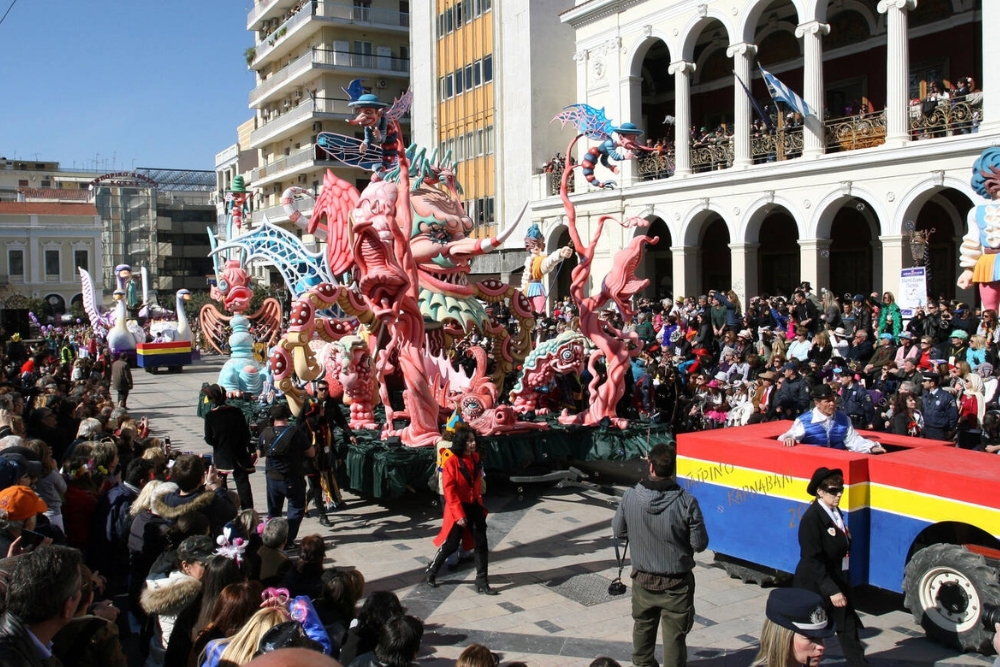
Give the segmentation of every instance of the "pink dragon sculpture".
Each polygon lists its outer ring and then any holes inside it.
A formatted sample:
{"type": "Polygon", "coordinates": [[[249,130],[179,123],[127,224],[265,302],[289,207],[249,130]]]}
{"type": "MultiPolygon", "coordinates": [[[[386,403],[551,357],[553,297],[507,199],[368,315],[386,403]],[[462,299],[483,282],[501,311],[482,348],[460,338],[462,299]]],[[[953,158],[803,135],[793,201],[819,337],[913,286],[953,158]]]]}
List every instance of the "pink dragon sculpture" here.
{"type": "Polygon", "coordinates": [[[557,376],[573,373],[579,375],[587,360],[587,341],[583,335],[574,331],[566,331],[555,338],[540,343],[525,359],[523,373],[509,395],[513,410],[519,414],[533,412],[538,415],[549,415],[549,409],[541,404],[540,400],[557,376]]]}
{"type": "MultiPolygon", "coordinates": [[[[600,309],[609,301],[614,301],[625,322],[631,321],[632,316],[631,297],[649,285],[649,279],[640,279],[635,275],[645,245],[658,243],[659,237],[635,236],[627,247],[614,254],[611,271],[604,277],[599,294],[592,296],[587,295],[594,254],[605,223],[609,220],[617,221],[612,216],[601,216],[589,245],[583,243],[576,226],[576,210],[568,195],[568,180],[573,166],[567,163],[562,176],[560,193],[567,215],[567,225],[573,246],[581,260],[572,273],[571,293],[580,308],[580,331],[598,349],[590,356],[589,369],[593,377],[589,386],[590,404],[586,411],[571,416],[565,409],[558,420],[564,424],[597,425],[606,419],[619,428],[627,428],[628,420],[617,418],[616,407],[625,390],[624,379],[630,363],[630,358],[639,354],[643,348],[636,333],[624,333],[600,317],[600,309]],[[606,376],[603,382],[595,363],[601,358],[605,358],[606,376]]],[[[633,217],[620,224],[626,228],[644,227],[649,223],[641,218],[633,217]]],[[[577,134],[568,146],[567,155],[572,155],[574,146],[584,134],[577,134]]]]}
{"type": "Polygon", "coordinates": [[[472,346],[466,352],[476,360],[476,368],[468,388],[454,394],[452,400],[463,421],[477,433],[484,436],[547,429],[548,425],[544,423],[518,421],[518,413],[509,405],[499,404],[497,400],[498,391],[495,384],[486,376],[487,354],[481,346],[472,346]]]}

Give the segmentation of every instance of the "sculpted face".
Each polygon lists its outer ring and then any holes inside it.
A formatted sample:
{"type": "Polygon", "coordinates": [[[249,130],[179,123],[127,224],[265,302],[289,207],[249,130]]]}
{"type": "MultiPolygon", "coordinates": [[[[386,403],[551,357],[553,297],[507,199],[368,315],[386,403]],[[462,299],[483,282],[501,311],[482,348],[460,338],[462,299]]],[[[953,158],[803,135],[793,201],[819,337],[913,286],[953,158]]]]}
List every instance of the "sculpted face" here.
{"type": "Polygon", "coordinates": [[[349,121],[350,124],[359,125],[366,127],[373,127],[377,125],[383,114],[383,109],[372,107],[363,107],[357,109],[357,116],[353,119],[349,121]]]}

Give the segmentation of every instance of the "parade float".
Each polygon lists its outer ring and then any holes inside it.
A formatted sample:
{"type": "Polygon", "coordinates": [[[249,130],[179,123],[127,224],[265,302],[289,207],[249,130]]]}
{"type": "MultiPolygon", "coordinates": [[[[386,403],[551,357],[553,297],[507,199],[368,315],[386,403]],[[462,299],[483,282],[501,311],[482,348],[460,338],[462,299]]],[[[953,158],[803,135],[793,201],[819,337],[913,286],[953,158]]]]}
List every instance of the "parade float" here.
{"type": "MultiPolygon", "coordinates": [[[[641,235],[615,256],[614,268],[594,295],[589,294],[592,260],[608,215],[599,219],[594,237],[587,242],[577,232],[574,207],[566,191],[571,165],[566,166],[561,187],[573,246],[561,249],[550,265],[575,253],[579,261],[573,272],[572,295],[579,305],[582,331],[563,336],[555,344],[533,349],[534,307],[522,290],[496,280],[470,281],[471,264],[478,256],[495,251],[514,233],[527,207],[495,237],[472,238],[473,222],[464,210],[451,155],[403,145],[398,120],[412,102],[409,92],[390,105],[382,102],[355,82],[348,90],[362,138],[323,132],[316,141],[335,160],[373,172],[370,184],[361,191],[328,170],[308,218],[298,210],[298,202],[310,194],[298,187],[285,190],[281,200],[293,224],[326,243],[322,253],[308,250],[298,236],[267,221],[248,233],[234,235],[214,247],[211,255],[226,266],[220,273],[219,292],[244,283],[246,262],[261,261],[275,266],[294,299],[287,325],[271,348],[267,367],[276,388],[298,413],[317,379],[341,389],[359,443],[351,445],[345,460],[352,490],[379,498],[397,496],[425,485],[437,458],[436,450],[445,422],[459,420],[476,431],[486,468],[510,473],[565,460],[634,458],[645,452],[651,439],[670,437],[666,427],[646,424],[632,426],[615,414],[630,359],[642,350],[637,338],[598,321],[600,309],[612,301],[623,314],[631,313],[631,297],[649,283],[635,276],[645,244],[657,241],[641,235]],[[579,412],[546,408],[560,377],[589,372],[589,403],[579,412]],[[517,325],[511,328],[492,317],[486,307],[502,302],[517,325]],[[516,373],[521,379],[508,397],[504,382],[516,373]],[[482,344],[467,345],[471,335],[482,344]]],[[[259,371],[239,358],[234,355],[220,376],[219,383],[248,393],[243,376],[259,371]]],[[[643,226],[646,222],[635,217],[620,224],[627,227],[643,226]]],[[[239,313],[230,322],[236,336],[239,313]]]]}

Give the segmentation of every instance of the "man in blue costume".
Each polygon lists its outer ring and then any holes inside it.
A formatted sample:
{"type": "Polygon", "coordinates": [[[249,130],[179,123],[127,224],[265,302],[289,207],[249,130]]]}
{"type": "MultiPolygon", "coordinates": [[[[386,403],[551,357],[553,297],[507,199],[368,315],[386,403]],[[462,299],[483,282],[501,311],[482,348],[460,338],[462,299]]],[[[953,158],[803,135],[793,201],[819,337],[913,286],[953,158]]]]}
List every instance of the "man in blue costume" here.
{"type": "Polygon", "coordinates": [[[778,438],[784,445],[790,447],[799,444],[804,444],[848,450],[863,453],[881,454],[886,451],[880,444],[863,438],[857,433],[849,417],[843,412],[837,409],[837,395],[829,385],[824,383],[815,387],[810,393],[815,405],[813,409],[796,418],[791,428],[778,438]]]}

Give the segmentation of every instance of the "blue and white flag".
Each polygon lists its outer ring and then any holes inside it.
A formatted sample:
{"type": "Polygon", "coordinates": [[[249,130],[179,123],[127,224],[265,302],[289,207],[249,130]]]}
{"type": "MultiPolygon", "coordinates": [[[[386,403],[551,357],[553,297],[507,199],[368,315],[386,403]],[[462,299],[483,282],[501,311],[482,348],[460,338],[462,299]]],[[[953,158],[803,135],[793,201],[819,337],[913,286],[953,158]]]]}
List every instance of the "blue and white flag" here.
{"type": "Polygon", "coordinates": [[[773,75],[758,65],[771,96],[775,102],[784,102],[794,111],[804,116],[814,116],[816,115],[803,99],[773,75]]]}

